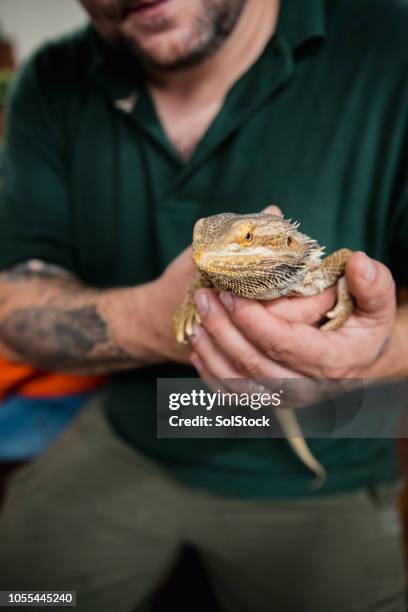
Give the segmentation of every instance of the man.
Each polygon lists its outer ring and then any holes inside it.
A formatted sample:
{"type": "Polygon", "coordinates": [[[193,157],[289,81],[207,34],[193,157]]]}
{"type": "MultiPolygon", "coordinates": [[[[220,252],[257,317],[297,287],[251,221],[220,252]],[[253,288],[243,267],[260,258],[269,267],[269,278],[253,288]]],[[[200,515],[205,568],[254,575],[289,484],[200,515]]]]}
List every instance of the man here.
{"type": "Polygon", "coordinates": [[[402,284],[407,247],[408,209],[404,162],[407,152],[408,89],[406,85],[408,6],[398,1],[252,0],[83,0],[94,27],[39,51],[23,72],[10,103],[6,167],[0,213],[0,259],[1,269],[0,335],[5,355],[46,369],[113,374],[105,397],[90,409],[45,457],[22,473],[11,487],[1,526],[0,581],[2,589],[77,589],[79,610],[130,610],[142,604],[171,565],[184,541],[194,545],[202,556],[222,608],[229,610],[405,610],[399,523],[395,507],[398,473],[393,440],[310,440],[310,447],[329,472],[327,484],[311,496],[309,473],[292,454],[285,440],[158,440],[155,435],[156,377],[190,376],[189,359],[201,375],[279,377],[384,377],[408,374],[407,311],[395,308],[395,289],[388,265],[402,284]],[[358,307],[341,331],[320,333],[314,325],[334,302],[333,290],[316,297],[259,304],[202,291],[196,296],[204,324],[191,339],[192,350],[175,344],[172,317],[194,272],[188,247],[196,218],[227,210],[238,212],[260,211],[271,200],[279,203],[287,216],[301,221],[303,229],[331,249],[345,247],[366,252],[353,255],[346,275],[358,307]]]}

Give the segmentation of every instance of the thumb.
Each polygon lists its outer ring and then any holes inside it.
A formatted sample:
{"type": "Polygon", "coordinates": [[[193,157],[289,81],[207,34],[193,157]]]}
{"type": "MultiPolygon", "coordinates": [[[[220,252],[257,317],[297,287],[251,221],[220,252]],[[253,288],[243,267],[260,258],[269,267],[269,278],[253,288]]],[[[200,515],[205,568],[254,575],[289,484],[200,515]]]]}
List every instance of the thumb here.
{"type": "Polygon", "coordinates": [[[273,205],[269,205],[261,212],[272,214],[279,216],[283,216],[282,210],[276,205],[272,204],[273,205]]]}
{"type": "Polygon", "coordinates": [[[377,318],[393,316],[396,308],[396,298],[395,285],[390,270],[383,264],[369,257],[364,252],[355,252],[351,257],[347,265],[346,273],[347,283],[360,311],[369,316],[377,318]]]}

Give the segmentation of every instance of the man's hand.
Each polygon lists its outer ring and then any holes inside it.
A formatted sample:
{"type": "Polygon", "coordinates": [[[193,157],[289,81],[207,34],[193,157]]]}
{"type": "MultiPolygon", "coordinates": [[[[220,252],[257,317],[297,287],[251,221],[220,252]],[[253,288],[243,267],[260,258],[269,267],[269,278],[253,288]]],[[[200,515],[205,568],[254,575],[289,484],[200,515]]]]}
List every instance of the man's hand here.
{"type": "Polygon", "coordinates": [[[202,318],[202,328],[195,327],[195,335],[191,338],[193,349],[192,362],[204,378],[259,378],[263,379],[305,377],[330,378],[358,378],[371,376],[372,367],[386,349],[394,327],[396,309],[395,288],[391,273],[383,264],[367,257],[364,253],[358,252],[351,257],[346,270],[347,282],[356,302],[356,309],[341,329],[334,331],[321,331],[315,326],[327,310],[334,305],[336,291],[332,288],[322,294],[307,298],[284,298],[267,302],[262,302],[236,297],[223,291],[218,298],[212,290],[199,290],[196,295],[196,303],[202,318]]]}
{"type": "Polygon", "coordinates": [[[173,319],[187,292],[196,271],[192,258],[192,250],[189,246],[171,263],[157,280],[149,284],[146,294],[146,306],[147,324],[150,330],[150,341],[152,350],[165,359],[186,363],[190,363],[190,355],[191,351],[188,346],[177,343],[176,339],[173,319]]]}

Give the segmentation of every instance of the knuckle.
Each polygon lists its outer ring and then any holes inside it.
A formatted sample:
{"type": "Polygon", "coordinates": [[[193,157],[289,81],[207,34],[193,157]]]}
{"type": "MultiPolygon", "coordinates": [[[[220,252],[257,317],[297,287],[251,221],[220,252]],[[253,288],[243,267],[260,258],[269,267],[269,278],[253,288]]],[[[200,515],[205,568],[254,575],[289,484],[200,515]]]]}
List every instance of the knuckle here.
{"type": "Polygon", "coordinates": [[[390,271],[386,268],[386,272],[384,276],[384,281],[383,279],[382,283],[384,286],[384,292],[390,293],[394,293],[396,288],[395,287],[395,282],[390,271]]]}
{"type": "Polygon", "coordinates": [[[277,359],[279,362],[286,363],[291,360],[292,356],[291,352],[288,346],[283,346],[277,347],[273,340],[267,340],[265,346],[265,351],[269,358],[273,359],[277,359]]]}
{"type": "Polygon", "coordinates": [[[395,282],[391,272],[388,267],[382,264],[379,264],[379,272],[376,279],[376,290],[384,295],[390,296],[395,295],[396,289],[395,282]]]}
{"type": "Polygon", "coordinates": [[[254,319],[254,305],[250,303],[243,302],[241,299],[239,306],[235,310],[234,317],[236,322],[243,327],[247,327],[250,326],[254,319]]]}
{"type": "Polygon", "coordinates": [[[241,353],[236,356],[235,360],[239,370],[245,372],[250,376],[254,376],[259,374],[260,368],[260,359],[258,355],[253,351],[249,350],[241,353]]]}
{"type": "Polygon", "coordinates": [[[208,333],[212,336],[218,337],[218,336],[222,335],[223,329],[226,327],[221,322],[218,317],[215,317],[208,314],[203,320],[204,327],[208,333]]]}
{"type": "Polygon", "coordinates": [[[293,338],[288,328],[287,338],[285,342],[282,341],[278,342],[276,338],[266,336],[263,341],[263,345],[265,352],[269,358],[277,360],[284,363],[288,362],[292,362],[298,352],[298,341],[293,338]]]}

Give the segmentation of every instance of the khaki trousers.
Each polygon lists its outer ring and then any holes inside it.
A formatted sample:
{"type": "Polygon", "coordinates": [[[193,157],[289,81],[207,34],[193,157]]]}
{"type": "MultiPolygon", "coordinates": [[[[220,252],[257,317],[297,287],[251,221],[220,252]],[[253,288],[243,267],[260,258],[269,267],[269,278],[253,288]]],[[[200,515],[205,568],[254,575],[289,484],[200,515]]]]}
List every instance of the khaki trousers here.
{"type": "Polygon", "coordinates": [[[282,501],[250,501],[220,497],[182,485],[151,461],[126,445],[112,431],[104,415],[102,399],[97,398],[84,412],[48,453],[16,474],[10,484],[5,506],[0,516],[0,590],[77,590],[77,611],[96,612],[128,612],[139,609],[174,563],[183,544],[192,544],[200,554],[222,609],[233,612],[354,612],[402,612],[406,610],[404,571],[401,549],[401,530],[396,506],[397,488],[386,486],[317,499],[282,501]]]}

